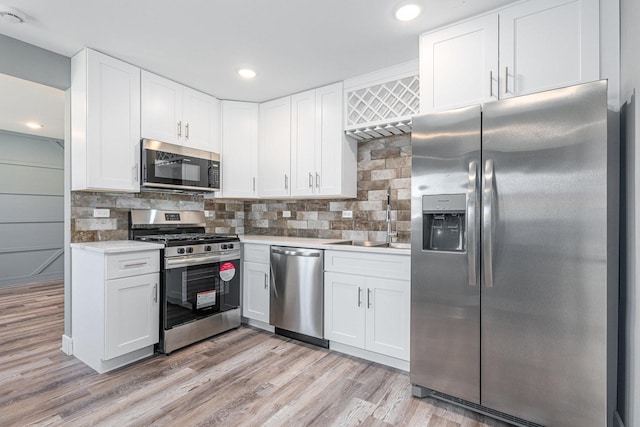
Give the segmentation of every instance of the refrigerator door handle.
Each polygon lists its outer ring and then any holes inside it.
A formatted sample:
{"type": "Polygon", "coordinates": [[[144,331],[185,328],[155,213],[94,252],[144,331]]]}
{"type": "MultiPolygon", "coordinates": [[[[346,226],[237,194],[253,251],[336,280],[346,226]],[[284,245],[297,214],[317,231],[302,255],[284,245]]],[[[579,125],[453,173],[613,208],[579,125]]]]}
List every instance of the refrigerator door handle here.
{"type": "Polygon", "coordinates": [[[492,253],[493,247],[493,193],[494,169],[493,160],[486,160],[485,164],[484,173],[483,206],[482,230],[484,269],[485,286],[489,288],[493,287],[493,257],[492,253]]]}
{"type": "Polygon", "coordinates": [[[469,164],[469,179],[468,188],[467,211],[467,245],[468,267],[468,282],[469,286],[475,286],[477,282],[477,231],[476,227],[477,197],[477,162],[472,160],[469,164]]]}

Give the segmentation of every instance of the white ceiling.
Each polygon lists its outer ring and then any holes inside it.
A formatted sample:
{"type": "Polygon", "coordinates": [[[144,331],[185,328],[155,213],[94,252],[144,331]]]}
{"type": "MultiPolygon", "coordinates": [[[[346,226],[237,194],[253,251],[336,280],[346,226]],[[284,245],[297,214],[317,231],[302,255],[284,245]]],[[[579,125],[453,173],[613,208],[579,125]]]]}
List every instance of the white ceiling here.
{"type": "Polygon", "coordinates": [[[0,73],[0,129],[58,139],[64,139],[64,116],[65,96],[63,91],[46,86],[5,75],[0,73]],[[30,129],[24,124],[31,121],[37,122],[45,126],[40,129],[30,129]]]}
{"type": "Polygon", "coordinates": [[[0,23],[0,33],[70,57],[87,46],[223,99],[263,101],[349,78],[418,58],[418,35],[425,31],[510,3],[515,0],[414,0],[423,7],[422,15],[412,22],[398,22],[393,15],[395,8],[406,0],[120,0],[0,0],[4,5],[18,9],[27,15],[27,21],[22,24],[0,23]],[[259,75],[252,81],[243,80],[236,75],[237,68],[247,65],[254,66],[259,75]]]}

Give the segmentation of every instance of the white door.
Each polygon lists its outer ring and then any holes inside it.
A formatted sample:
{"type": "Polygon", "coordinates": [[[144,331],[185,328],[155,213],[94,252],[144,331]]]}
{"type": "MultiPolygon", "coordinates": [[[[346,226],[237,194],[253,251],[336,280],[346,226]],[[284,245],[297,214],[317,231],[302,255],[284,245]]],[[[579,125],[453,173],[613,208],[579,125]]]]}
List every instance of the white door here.
{"type": "Polygon", "coordinates": [[[474,104],[497,98],[498,84],[498,14],[491,14],[424,35],[420,36],[420,104],[422,113],[474,104]]]}
{"type": "Polygon", "coordinates": [[[365,278],[361,276],[326,272],[324,285],[325,299],[325,315],[324,334],[326,339],[359,348],[365,348],[365,278]]]}
{"type": "Polygon", "coordinates": [[[215,151],[213,147],[214,131],[218,128],[214,124],[214,115],[217,99],[204,93],[185,87],[183,89],[183,110],[184,132],[184,145],[193,148],[209,151],[215,151]]]}
{"type": "Polygon", "coordinates": [[[260,321],[265,323],[269,323],[269,280],[270,268],[269,264],[256,263],[252,262],[243,262],[243,302],[242,313],[244,317],[260,321]]]}
{"type": "Polygon", "coordinates": [[[599,79],[599,0],[539,0],[521,3],[500,12],[500,98],[521,95],[595,80],[599,79]]]}
{"type": "Polygon", "coordinates": [[[104,359],[108,360],[157,343],[159,336],[159,273],[153,273],[144,275],[121,278],[106,281],[105,320],[105,350],[104,359]]]}
{"type": "Polygon", "coordinates": [[[339,83],[316,89],[316,112],[317,116],[316,135],[316,170],[314,179],[315,193],[322,196],[343,195],[343,166],[344,162],[343,153],[345,149],[343,118],[343,83],[339,83]]]}
{"type": "Polygon", "coordinates": [[[366,349],[404,360],[409,360],[410,296],[410,282],[389,279],[367,278],[366,313],[366,349]]]}
{"type": "Polygon", "coordinates": [[[142,74],[141,105],[141,130],[142,138],[154,139],[159,141],[177,144],[183,144],[184,124],[182,118],[182,92],[183,86],[177,83],[143,70],[142,74]]]}
{"type": "Polygon", "coordinates": [[[308,196],[314,194],[316,168],[315,164],[316,158],[316,90],[311,90],[291,96],[291,196],[308,196]]]}
{"type": "Polygon", "coordinates": [[[139,191],[140,97],[140,69],[92,50],[87,50],[87,80],[86,179],[87,189],[111,190],[135,192],[139,191]]]}
{"type": "Polygon", "coordinates": [[[259,104],[255,103],[230,101],[222,101],[221,105],[222,113],[222,156],[221,160],[222,176],[222,197],[256,197],[257,171],[258,127],[259,104]]]}
{"type": "Polygon", "coordinates": [[[290,173],[291,107],[291,96],[260,104],[258,160],[258,197],[288,197],[290,193],[291,178],[290,173]]]}

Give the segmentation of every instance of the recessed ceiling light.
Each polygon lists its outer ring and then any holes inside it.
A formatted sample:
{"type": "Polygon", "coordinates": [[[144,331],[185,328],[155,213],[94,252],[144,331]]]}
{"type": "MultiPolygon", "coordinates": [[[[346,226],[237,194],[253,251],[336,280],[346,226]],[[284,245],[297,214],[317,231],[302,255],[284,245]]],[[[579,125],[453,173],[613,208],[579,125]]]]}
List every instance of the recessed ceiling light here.
{"type": "Polygon", "coordinates": [[[26,20],[26,16],[18,10],[8,7],[0,5],[0,18],[3,22],[14,23],[22,23],[26,20]]]}
{"type": "Polygon", "coordinates": [[[40,129],[44,127],[44,125],[40,123],[34,122],[28,122],[24,124],[31,129],[40,129]]]}
{"type": "Polygon", "coordinates": [[[421,13],[421,9],[418,5],[414,4],[407,4],[402,6],[396,10],[395,16],[398,20],[403,21],[409,21],[415,19],[421,13]]]}
{"type": "Polygon", "coordinates": [[[240,76],[246,79],[251,79],[255,77],[256,76],[256,72],[252,69],[248,68],[242,68],[237,71],[240,76]]]}

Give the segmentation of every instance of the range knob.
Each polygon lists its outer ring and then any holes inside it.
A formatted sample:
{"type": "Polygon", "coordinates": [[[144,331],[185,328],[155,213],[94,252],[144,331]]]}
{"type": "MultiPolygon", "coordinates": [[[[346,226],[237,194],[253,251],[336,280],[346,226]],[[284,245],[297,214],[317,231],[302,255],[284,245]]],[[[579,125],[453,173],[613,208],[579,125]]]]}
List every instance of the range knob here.
{"type": "Polygon", "coordinates": [[[225,244],[222,244],[221,247],[221,249],[226,249],[229,247],[225,244]]]}
{"type": "Polygon", "coordinates": [[[191,247],[189,247],[186,249],[187,253],[193,253],[193,248],[191,247]]]}
{"type": "Polygon", "coordinates": [[[213,248],[209,245],[207,245],[204,247],[204,251],[211,251],[212,249],[213,248]]]}
{"type": "Polygon", "coordinates": [[[234,245],[232,244],[230,244],[228,245],[227,246],[228,249],[233,249],[234,247],[234,245]]]}
{"type": "Polygon", "coordinates": [[[178,254],[184,254],[185,252],[185,248],[178,248],[177,251],[178,254]]]}

